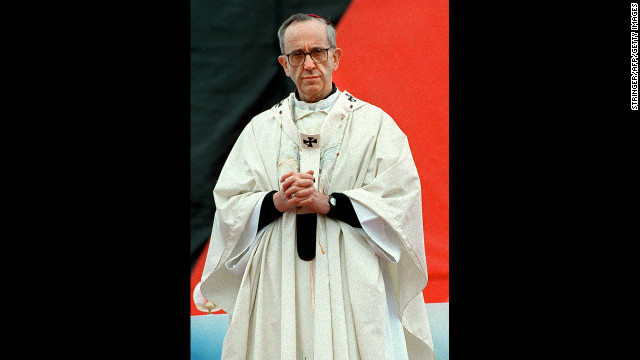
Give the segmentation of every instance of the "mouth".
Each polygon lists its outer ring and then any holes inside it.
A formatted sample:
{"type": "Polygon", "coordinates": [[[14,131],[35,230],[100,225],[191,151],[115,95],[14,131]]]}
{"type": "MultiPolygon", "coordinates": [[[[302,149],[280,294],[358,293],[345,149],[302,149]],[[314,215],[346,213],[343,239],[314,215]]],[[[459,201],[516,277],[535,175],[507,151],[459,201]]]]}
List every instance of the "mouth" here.
{"type": "Polygon", "coordinates": [[[302,79],[305,80],[309,80],[316,79],[320,77],[319,75],[311,75],[307,76],[303,76],[302,79]]]}

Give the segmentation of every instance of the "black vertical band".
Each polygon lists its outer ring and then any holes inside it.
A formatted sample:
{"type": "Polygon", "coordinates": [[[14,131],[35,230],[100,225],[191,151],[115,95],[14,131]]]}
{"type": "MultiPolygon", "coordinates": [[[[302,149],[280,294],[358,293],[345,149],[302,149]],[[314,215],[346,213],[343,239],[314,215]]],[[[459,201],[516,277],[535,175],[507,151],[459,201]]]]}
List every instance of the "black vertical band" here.
{"type": "Polygon", "coordinates": [[[313,213],[307,214],[300,214],[296,216],[296,242],[298,255],[302,260],[309,261],[315,257],[316,241],[316,236],[317,214],[313,213]]]}

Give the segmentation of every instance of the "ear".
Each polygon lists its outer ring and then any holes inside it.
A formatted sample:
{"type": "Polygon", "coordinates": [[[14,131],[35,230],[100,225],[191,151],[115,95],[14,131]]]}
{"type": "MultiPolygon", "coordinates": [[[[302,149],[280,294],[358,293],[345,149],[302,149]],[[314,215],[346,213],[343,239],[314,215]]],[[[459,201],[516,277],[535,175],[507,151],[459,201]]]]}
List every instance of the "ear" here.
{"type": "Polygon", "coordinates": [[[341,48],[337,48],[333,50],[333,71],[337,70],[339,65],[339,62],[342,56],[342,50],[341,48]]]}
{"type": "Polygon", "coordinates": [[[287,77],[290,77],[289,70],[287,64],[287,62],[286,57],[285,57],[281,55],[278,57],[278,61],[283,68],[287,77]]]}

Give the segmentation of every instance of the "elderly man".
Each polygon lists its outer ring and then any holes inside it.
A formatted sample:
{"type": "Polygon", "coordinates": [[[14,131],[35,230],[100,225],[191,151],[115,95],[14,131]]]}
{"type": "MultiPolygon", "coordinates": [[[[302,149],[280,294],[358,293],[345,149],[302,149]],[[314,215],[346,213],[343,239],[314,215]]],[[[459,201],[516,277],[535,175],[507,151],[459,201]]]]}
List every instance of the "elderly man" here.
{"type": "Polygon", "coordinates": [[[213,193],[217,208],[202,280],[193,293],[199,310],[224,309],[230,316],[229,327],[223,343],[222,359],[433,359],[433,347],[422,292],[427,283],[427,274],[422,223],[420,182],[406,137],[389,116],[380,109],[338,89],[332,81],[332,73],[338,69],[343,50],[336,46],[336,31],[328,21],[315,15],[295,14],[284,22],[278,32],[282,55],[277,60],[296,86],[296,91],[268,110],[254,117],[240,135],[223,168],[213,193]]]}

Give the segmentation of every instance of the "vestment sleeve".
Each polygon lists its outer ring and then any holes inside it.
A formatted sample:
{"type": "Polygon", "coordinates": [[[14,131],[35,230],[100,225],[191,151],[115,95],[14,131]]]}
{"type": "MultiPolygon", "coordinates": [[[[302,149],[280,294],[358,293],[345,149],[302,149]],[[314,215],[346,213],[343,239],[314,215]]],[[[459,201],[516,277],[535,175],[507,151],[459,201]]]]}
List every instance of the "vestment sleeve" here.
{"type": "Polygon", "coordinates": [[[363,205],[341,193],[335,192],[331,194],[338,200],[336,206],[331,209],[327,215],[328,216],[346,223],[352,226],[363,236],[374,251],[380,258],[388,262],[397,263],[400,257],[401,251],[400,247],[387,239],[385,236],[383,228],[385,225],[382,219],[363,205]]]}
{"type": "Polygon", "coordinates": [[[266,199],[265,198],[271,193],[267,193],[256,205],[252,213],[251,217],[238,241],[238,246],[241,250],[237,255],[225,262],[225,265],[230,272],[237,275],[242,275],[246,267],[251,254],[257,242],[256,241],[264,230],[259,228],[259,223],[262,218],[262,214],[264,207],[263,205],[266,199]]]}
{"type": "Polygon", "coordinates": [[[260,140],[255,137],[256,130],[261,133],[271,132],[265,126],[257,125],[252,121],[243,130],[233,147],[215,183],[213,195],[216,206],[209,247],[200,284],[201,294],[194,292],[193,298],[202,300],[200,295],[226,311],[230,311],[233,307],[236,292],[242,278],[230,270],[232,269],[240,271],[243,265],[243,255],[249,253],[254,242],[258,228],[259,216],[264,196],[278,186],[269,179],[278,179],[264,165],[273,155],[267,152],[269,159],[265,158],[265,151],[261,151],[257,144],[260,140]]]}
{"type": "Polygon", "coordinates": [[[354,210],[360,220],[361,228],[357,228],[357,229],[367,241],[378,257],[389,262],[396,263],[399,261],[402,249],[395,243],[389,240],[389,238],[385,236],[385,221],[366,207],[358,202],[354,200],[352,202],[354,210]]]}
{"type": "Polygon", "coordinates": [[[422,198],[420,181],[407,138],[388,115],[383,114],[380,119],[380,124],[375,134],[367,133],[368,128],[376,129],[374,119],[363,117],[351,132],[355,136],[349,139],[353,147],[363,144],[358,150],[357,154],[362,154],[362,163],[366,168],[366,172],[361,172],[364,176],[354,178],[363,180],[356,186],[350,186],[348,172],[338,179],[345,179],[343,194],[349,196],[356,208],[356,202],[375,215],[369,222],[358,214],[364,229],[372,240],[398,262],[387,262],[404,330],[418,339],[413,347],[432,353],[433,346],[424,306],[423,290],[427,284],[428,280],[422,217],[422,198]],[[399,258],[395,258],[394,246],[401,250],[399,258]],[[378,229],[382,236],[373,238],[377,232],[370,229],[378,229]],[[382,245],[388,241],[392,246],[387,248],[382,245]],[[370,148],[361,149],[366,146],[370,148]]]}
{"type": "MultiPolygon", "coordinates": [[[[225,262],[225,267],[232,273],[236,275],[242,275],[246,267],[251,254],[264,228],[259,229],[259,222],[264,221],[263,216],[263,211],[266,206],[264,204],[269,194],[273,195],[273,191],[265,194],[258,202],[254,208],[250,218],[243,232],[238,240],[238,248],[242,249],[237,255],[225,262]]],[[[200,289],[201,281],[194,288],[193,298],[197,308],[201,311],[209,312],[204,306],[207,301],[200,289]]],[[[210,275],[213,269],[205,267],[202,277],[203,280],[210,275]]],[[[270,205],[273,206],[272,200],[270,205]]]]}

